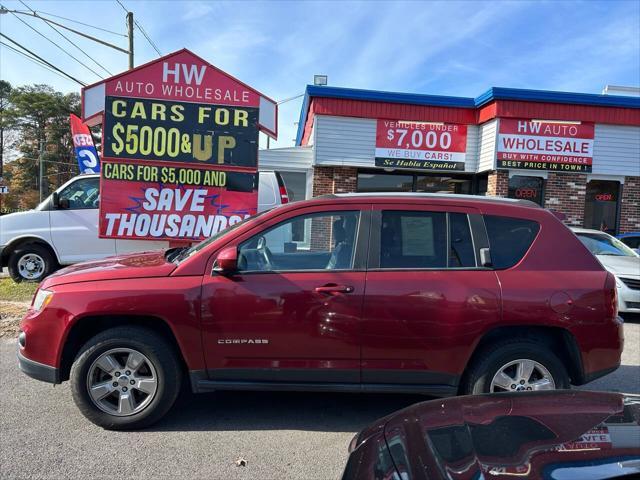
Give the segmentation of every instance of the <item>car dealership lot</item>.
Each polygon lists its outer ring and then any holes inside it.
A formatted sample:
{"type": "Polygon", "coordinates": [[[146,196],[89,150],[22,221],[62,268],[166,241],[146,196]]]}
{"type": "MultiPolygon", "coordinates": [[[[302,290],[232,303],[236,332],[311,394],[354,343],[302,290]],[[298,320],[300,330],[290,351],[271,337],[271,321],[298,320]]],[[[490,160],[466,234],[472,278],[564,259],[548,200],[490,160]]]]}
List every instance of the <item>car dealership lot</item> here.
{"type": "MultiPolygon", "coordinates": [[[[198,478],[337,478],[341,472],[347,457],[347,446],[354,433],[375,419],[426,398],[413,395],[368,395],[346,394],[226,392],[196,396],[184,395],[166,418],[150,429],[134,432],[111,432],[100,429],[86,420],[75,407],[67,384],[55,387],[30,379],[17,370],[14,341],[1,340],[0,345],[0,475],[4,478],[88,478],[138,477],[161,478],[167,477],[198,478]],[[245,467],[235,466],[239,457],[249,462],[245,467]]],[[[640,393],[640,321],[636,319],[625,324],[626,345],[621,369],[588,385],[588,389],[620,391],[640,393]]]]}

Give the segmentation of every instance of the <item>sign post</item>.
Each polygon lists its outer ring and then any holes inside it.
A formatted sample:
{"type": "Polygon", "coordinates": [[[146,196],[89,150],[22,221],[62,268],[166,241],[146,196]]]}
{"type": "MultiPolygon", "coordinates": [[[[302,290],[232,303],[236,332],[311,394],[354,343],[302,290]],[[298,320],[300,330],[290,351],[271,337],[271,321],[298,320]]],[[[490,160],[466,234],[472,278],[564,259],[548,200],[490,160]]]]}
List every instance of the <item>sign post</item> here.
{"type": "Polygon", "coordinates": [[[152,62],[83,89],[83,118],[89,125],[103,123],[99,234],[101,238],[170,240],[192,242],[208,237],[257,212],[258,196],[258,136],[260,130],[275,138],[277,134],[277,106],[275,102],[186,50],[181,50],[152,62]]]}

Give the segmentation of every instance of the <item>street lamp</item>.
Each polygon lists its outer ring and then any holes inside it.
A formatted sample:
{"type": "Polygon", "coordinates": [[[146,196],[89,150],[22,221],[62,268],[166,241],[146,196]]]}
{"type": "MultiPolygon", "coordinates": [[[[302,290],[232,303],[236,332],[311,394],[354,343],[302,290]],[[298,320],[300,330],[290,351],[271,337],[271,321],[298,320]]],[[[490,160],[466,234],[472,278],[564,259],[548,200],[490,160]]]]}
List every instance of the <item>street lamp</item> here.
{"type": "Polygon", "coordinates": [[[314,85],[317,86],[326,86],[328,83],[328,76],[326,75],[314,75],[314,85]]]}
{"type": "MultiPolygon", "coordinates": [[[[314,75],[314,85],[319,86],[326,86],[328,83],[328,75],[314,75]]],[[[277,106],[297,99],[304,96],[304,93],[298,95],[281,100],[276,102],[277,106]]],[[[267,136],[267,149],[271,148],[270,147],[270,138],[271,137],[267,136]]]]}

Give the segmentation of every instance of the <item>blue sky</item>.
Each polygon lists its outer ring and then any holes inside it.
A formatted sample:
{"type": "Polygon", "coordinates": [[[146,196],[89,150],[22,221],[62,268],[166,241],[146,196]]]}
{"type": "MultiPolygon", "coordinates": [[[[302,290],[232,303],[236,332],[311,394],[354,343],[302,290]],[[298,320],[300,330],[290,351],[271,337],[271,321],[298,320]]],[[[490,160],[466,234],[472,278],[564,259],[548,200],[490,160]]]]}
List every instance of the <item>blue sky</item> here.
{"type": "MultiPolygon", "coordinates": [[[[470,2],[251,2],[247,1],[223,2],[145,1],[122,0],[164,54],[185,47],[278,101],[302,93],[315,74],[327,74],[333,86],[474,97],[493,86],[600,93],[605,84],[640,86],[640,1],[529,2],[521,1],[470,2]]],[[[24,0],[31,8],[125,33],[125,11],[113,0],[91,1],[46,1],[24,0]]],[[[1,15],[0,31],[81,80],[91,83],[100,79],[10,15],[1,15]]],[[[77,85],[33,64],[2,46],[0,50],[0,77],[16,85],[28,83],[47,83],[64,92],[80,90],[77,85]]],[[[67,33],[67,35],[114,74],[127,68],[127,56],[67,33]]],[[[275,146],[293,146],[301,99],[280,106],[280,137],[275,146]]],[[[20,16],[101,74],[107,75],[41,21],[20,16]]],[[[157,58],[157,54],[136,29],[136,65],[157,58]]],[[[60,21],[126,47],[126,38],[60,21]]],[[[0,0],[8,9],[25,10],[25,6],[14,0],[0,0]]]]}

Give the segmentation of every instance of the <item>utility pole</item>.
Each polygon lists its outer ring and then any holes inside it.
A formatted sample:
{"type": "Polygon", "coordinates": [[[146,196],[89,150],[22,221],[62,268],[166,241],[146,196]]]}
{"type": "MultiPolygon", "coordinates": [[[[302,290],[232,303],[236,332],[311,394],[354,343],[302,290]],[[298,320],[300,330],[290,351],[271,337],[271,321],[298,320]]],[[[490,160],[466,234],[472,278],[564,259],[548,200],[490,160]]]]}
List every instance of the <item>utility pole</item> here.
{"type": "MultiPolygon", "coordinates": [[[[28,12],[16,10],[10,10],[0,5],[0,15],[4,14],[25,15],[40,19],[49,24],[54,25],[74,33],[83,37],[111,48],[123,53],[128,54],[129,60],[129,69],[133,69],[134,54],[133,35],[134,21],[132,12],[127,12],[127,17],[129,48],[128,50],[82,32],[39,15],[35,12],[28,12]]],[[[33,52],[28,52],[33,55],[37,57],[33,52]]]]}
{"type": "Polygon", "coordinates": [[[40,140],[39,166],[39,178],[38,182],[39,186],[39,201],[42,202],[43,198],[43,183],[44,163],[43,159],[44,147],[44,140],[40,140]]]}
{"type": "Polygon", "coordinates": [[[129,69],[134,69],[134,27],[133,12],[128,12],[127,15],[128,36],[129,46],[128,54],[129,58],[129,69]]]}

